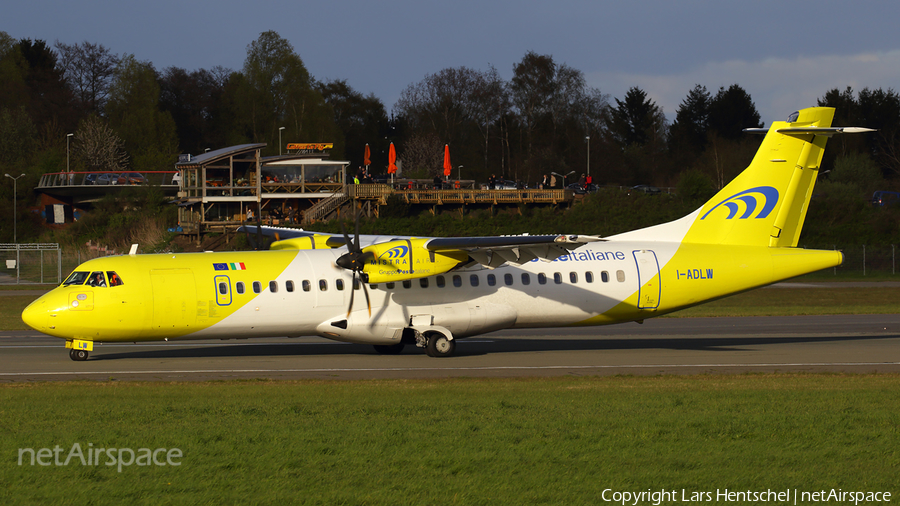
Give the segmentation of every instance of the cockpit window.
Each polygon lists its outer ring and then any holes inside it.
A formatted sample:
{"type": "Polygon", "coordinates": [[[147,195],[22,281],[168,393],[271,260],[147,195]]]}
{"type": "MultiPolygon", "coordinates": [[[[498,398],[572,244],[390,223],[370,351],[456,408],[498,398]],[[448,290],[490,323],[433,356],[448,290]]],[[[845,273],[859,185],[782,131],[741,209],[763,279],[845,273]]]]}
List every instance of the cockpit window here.
{"type": "Polygon", "coordinates": [[[76,285],[82,285],[88,277],[89,273],[85,271],[76,271],[71,273],[69,277],[64,281],[63,286],[76,285]]]}
{"type": "Polygon", "coordinates": [[[106,271],[106,274],[109,281],[109,286],[112,287],[119,286],[124,284],[120,277],[119,277],[115,271],[106,271]]]}
{"type": "Polygon", "coordinates": [[[87,283],[89,286],[96,287],[106,287],[107,285],[102,271],[96,271],[91,273],[87,283]]]}

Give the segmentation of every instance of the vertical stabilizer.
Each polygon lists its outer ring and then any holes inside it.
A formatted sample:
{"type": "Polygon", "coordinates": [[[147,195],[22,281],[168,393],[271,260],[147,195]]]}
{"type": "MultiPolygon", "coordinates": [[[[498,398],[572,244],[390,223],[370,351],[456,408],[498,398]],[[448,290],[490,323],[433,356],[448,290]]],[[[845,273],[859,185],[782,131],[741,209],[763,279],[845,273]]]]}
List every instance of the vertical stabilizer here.
{"type": "Polygon", "coordinates": [[[783,247],[796,247],[818,173],[827,138],[836,133],[830,126],[835,111],[831,108],[817,107],[802,110],[792,116],[788,122],[775,122],[769,129],[750,166],[719,192],[699,210],[684,239],[685,242],[732,245],[783,247]]]}

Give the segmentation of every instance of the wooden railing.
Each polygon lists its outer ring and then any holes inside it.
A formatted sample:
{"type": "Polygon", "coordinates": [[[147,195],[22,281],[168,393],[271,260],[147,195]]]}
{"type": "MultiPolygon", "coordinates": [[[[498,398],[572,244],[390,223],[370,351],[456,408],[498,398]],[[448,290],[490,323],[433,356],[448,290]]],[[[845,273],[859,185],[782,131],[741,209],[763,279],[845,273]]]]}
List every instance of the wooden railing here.
{"type": "Polygon", "coordinates": [[[378,184],[371,185],[361,184],[348,186],[350,198],[361,200],[377,200],[384,204],[389,195],[395,195],[407,203],[440,205],[445,204],[497,204],[542,203],[554,204],[574,201],[574,191],[562,189],[483,190],[467,189],[452,189],[444,190],[426,189],[392,190],[390,186],[378,184]]]}

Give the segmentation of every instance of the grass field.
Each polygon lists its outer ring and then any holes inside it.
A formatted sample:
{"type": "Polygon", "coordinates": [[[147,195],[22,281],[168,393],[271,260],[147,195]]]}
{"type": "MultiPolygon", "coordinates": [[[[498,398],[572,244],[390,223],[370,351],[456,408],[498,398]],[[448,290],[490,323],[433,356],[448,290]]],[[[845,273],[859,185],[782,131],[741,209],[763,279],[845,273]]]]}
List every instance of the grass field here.
{"type": "Polygon", "coordinates": [[[738,376],[566,378],[543,379],[328,382],[231,382],[176,384],[99,382],[0,385],[0,446],[5,454],[0,472],[0,501],[4,504],[70,503],[75,504],[549,504],[603,504],[603,490],[636,491],[668,489],[693,491],[790,489],[900,492],[897,480],[900,460],[900,377],[893,375],[746,375],[738,376]],[[68,466],[18,465],[18,449],[63,447],[62,461],[76,442],[85,448],[178,448],[183,454],[179,466],[132,466],[83,465],[74,458],[68,466]]]}

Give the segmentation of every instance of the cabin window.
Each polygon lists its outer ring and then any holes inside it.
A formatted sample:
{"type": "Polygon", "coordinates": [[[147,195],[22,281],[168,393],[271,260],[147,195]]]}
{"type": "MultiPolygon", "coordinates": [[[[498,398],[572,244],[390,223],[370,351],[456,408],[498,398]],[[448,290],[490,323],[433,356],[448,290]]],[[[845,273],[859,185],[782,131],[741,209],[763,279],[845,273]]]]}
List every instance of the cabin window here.
{"type": "Polygon", "coordinates": [[[496,276],[493,274],[488,274],[487,279],[487,284],[490,286],[495,286],[496,284],[496,276]]]}
{"type": "Polygon", "coordinates": [[[436,283],[437,287],[442,288],[445,286],[445,280],[444,276],[437,276],[436,279],[436,283]]]}
{"type": "Polygon", "coordinates": [[[115,271],[107,271],[106,274],[109,281],[109,286],[111,287],[120,286],[124,284],[120,277],[119,277],[115,271]]]}
{"type": "Polygon", "coordinates": [[[522,284],[525,285],[529,285],[530,283],[530,277],[528,273],[523,273],[521,276],[522,284]]]}
{"type": "Polygon", "coordinates": [[[470,282],[471,286],[475,287],[479,286],[479,280],[478,275],[474,274],[473,274],[471,275],[470,276],[470,282]]]}
{"type": "Polygon", "coordinates": [[[344,288],[344,283],[342,279],[336,279],[335,284],[335,286],[337,290],[342,291],[344,288]]]}
{"type": "Polygon", "coordinates": [[[411,280],[403,280],[402,283],[403,288],[407,289],[411,288],[411,280]]]}
{"type": "Polygon", "coordinates": [[[63,286],[76,285],[82,285],[87,280],[89,272],[83,271],[78,271],[70,274],[68,278],[64,281],[63,286]]]}
{"type": "Polygon", "coordinates": [[[609,282],[609,273],[606,271],[602,271],[601,274],[601,280],[604,284],[605,283],[609,282]]]}
{"type": "Polygon", "coordinates": [[[378,285],[376,284],[370,284],[370,289],[374,290],[378,289],[378,285]]]}
{"type": "Polygon", "coordinates": [[[420,278],[419,282],[421,288],[428,288],[429,284],[428,278],[420,278]]]}
{"type": "Polygon", "coordinates": [[[570,272],[570,282],[574,284],[577,283],[578,279],[577,273],[573,272],[570,272]]]}
{"type": "Polygon", "coordinates": [[[395,283],[393,282],[390,282],[386,283],[386,288],[390,290],[393,290],[395,287],[395,283]]]}
{"type": "Polygon", "coordinates": [[[457,275],[454,275],[452,279],[454,287],[461,287],[462,283],[461,276],[457,275]]]}
{"type": "Polygon", "coordinates": [[[278,286],[276,281],[270,281],[269,284],[269,291],[272,293],[276,293],[278,290],[278,286]]]}
{"type": "Polygon", "coordinates": [[[504,281],[507,286],[509,286],[513,285],[513,275],[507,272],[504,276],[504,281]]]}
{"type": "Polygon", "coordinates": [[[294,285],[293,281],[289,280],[285,282],[285,284],[286,290],[289,292],[293,292],[294,290],[294,285]]]}
{"type": "Polygon", "coordinates": [[[540,273],[537,275],[538,283],[542,285],[547,283],[547,278],[545,274],[544,273],[540,273]]]}
{"type": "Polygon", "coordinates": [[[590,271],[586,271],[585,274],[585,281],[588,283],[593,283],[594,278],[593,277],[593,273],[590,271]]]}
{"type": "Polygon", "coordinates": [[[223,282],[219,282],[218,285],[219,293],[223,295],[226,295],[228,291],[228,287],[227,283],[223,282]]]}
{"type": "Polygon", "coordinates": [[[625,274],[623,270],[617,270],[616,275],[617,281],[620,282],[624,282],[625,280],[625,274]]]}
{"type": "Polygon", "coordinates": [[[561,284],[562,282],[562,277],[561,273],[557,272],[555,273],[554,274],[554,280],[555,284],[561,284]]]}
{"type": "Polygon", "coordinates": [[[87,282],[88,286],[97,287],[107,287],[106,282],[102,271],[96,271],[92,272],[87,282]]]}
{"type": "Polygon", "coordinates": [[[245,286],[243,282],[237,282],[236,285],[236,290],[238,294],[243,294],[245,289],[245,286]]]}
{"type": "Polygon", "coordinates": [[[302,288],[304,292],[309,292],[311,289],[311,284],[309,280],[303,280],[301,283],[302,288]]]}
{"type": "Polygon", "coordinates": [[[318,285],[319,283],[319,287],[320,291],[327,291],[327,281],[323,279],[320,279],[318,285]]]}
{"type": "Polygon", "coordinates": [[[261,291],[261,284],[259,281],[255,281],[252,283],[253,291],[254,293],[259,294],[261,291]]]}

